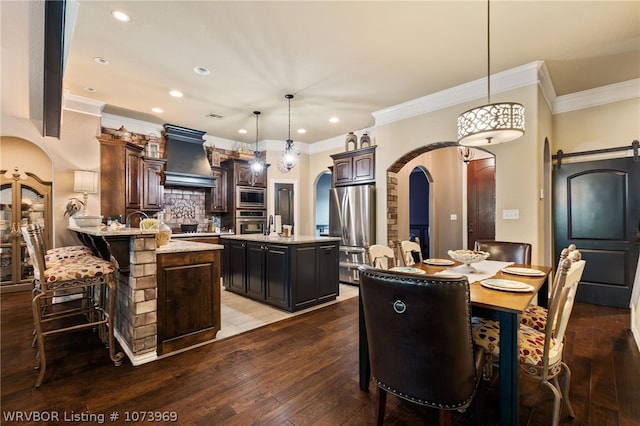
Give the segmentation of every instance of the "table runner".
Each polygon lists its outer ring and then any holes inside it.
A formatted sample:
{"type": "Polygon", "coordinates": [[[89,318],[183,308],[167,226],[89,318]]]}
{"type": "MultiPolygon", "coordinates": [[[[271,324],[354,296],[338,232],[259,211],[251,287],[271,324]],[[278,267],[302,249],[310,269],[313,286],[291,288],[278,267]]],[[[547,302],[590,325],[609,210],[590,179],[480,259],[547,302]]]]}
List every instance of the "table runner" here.
{"type": "Polygon", "coordinates": [[[458,274],[467,276],[469,283],[483,280],[494,276],[497,272],[506,267],[514,264],[514,262],[485,260],[471,265],[476,269],[475,273],[466,272],[466,265],[459,265],[436,273],[435,275],[446,274],[458,274]]]}

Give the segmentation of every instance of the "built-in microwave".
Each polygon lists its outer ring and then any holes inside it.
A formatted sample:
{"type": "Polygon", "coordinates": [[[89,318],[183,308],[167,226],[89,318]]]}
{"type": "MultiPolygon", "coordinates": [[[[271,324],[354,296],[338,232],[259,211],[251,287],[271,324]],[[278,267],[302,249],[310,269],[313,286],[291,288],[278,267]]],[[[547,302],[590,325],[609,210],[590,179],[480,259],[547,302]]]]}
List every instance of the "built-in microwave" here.
{"type": "Polygon", "coordinates": [[[237,186],[236,189],[236,209],[266,209],[266,189],[264,188],[237,186]]]}

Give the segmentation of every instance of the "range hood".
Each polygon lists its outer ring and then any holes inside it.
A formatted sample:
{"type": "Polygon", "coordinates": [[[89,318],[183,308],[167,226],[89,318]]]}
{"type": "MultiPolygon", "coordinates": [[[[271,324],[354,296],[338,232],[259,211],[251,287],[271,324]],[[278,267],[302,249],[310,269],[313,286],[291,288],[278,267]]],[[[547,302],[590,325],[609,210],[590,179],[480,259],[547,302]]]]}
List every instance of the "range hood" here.
{"type": "Polygon", "coordinates": [[[165,186],[170,187],[214,187],[214,178],[212,174],[210,164],[207,158],[203,145],[204,141],[203,137],[206,132],[190,129],[169,124],[165,124],[166,155],[167,159],[165,174],[165,186]]]}

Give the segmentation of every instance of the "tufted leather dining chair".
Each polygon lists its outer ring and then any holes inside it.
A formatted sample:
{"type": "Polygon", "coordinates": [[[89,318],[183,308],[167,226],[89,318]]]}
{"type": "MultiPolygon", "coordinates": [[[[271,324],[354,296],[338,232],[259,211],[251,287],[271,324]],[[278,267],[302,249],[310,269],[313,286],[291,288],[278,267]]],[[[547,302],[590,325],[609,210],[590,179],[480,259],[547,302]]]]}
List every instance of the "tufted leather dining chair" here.
{"type": "Polygon", "coordinates": [[[441,424],[451,424],[451,410],[465,410],[474,398],[482,369],[483,351],[473,343],[471,332],[470,296],[468,279],[463,276],[448,276],[418,275],[384,270],[360,266],[360,289],[367,332],[371,371],[379,391],[377,406],[377,424],[382,425],[384,421],[386,398],[388,392],[408,401],[439,410],[441,424]]]}
{"type": "Polygon", "coordinates": [[[532,248],[531,244],[522,242],[512,242],[489,240],[476,240],[473,250],[489,252],[490,254],[489,260],[504,261],[513,262],[517,264],[531,264],[531,252],[532,248]]]}

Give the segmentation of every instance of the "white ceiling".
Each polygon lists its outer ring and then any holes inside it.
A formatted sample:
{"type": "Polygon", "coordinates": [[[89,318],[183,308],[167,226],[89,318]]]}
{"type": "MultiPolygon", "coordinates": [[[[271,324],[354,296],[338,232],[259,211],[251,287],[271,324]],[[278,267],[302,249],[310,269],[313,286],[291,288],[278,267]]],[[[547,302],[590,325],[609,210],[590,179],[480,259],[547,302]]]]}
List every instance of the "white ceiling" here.
{"type": "MultiPolygon", "coordinates": [[[[77,16],[64,77],[64,88],[73,94],[107,103],[106,111],[160,123],[165,122],[204,131],[211,135],[246,142],[255,142],[255,110],[260,110],[260,139],[283,140],[288,133],[286,93],[295,94],[291,104],[292,140],[310,143],[373,126],[372,112],[487,76],[487,3],[483,1],[289,1],[104,1],[78,0],[77,16]],[[109,14],[116,8],[131,15],[130,23],[118,22],[109,14]],[[199,76],[192,71],[197,65],[211,69],[210,76],[199,76]],[[167,94],[172,89],[183,91],[184,97],[176,100],[167,94]],[[97,56],[109,59],[110,65],[99,65],[93,60],[97,56]],[[151,107],[163,107],[164,114],[152,114],[151,107]],[[294,133],[298,127],[307,129],[306,136],[294,133]],[[334,115],[341,119],[336,125],[327,121],[334,115]],[[240,127],[249,130],[245,136],[238,133],[240,127]],[[206,117],[210,112],[223,118],[206,117]]],[[[542,59],[546,64],[558,96],[640,77],[640,1],[548,1],[494,0],[491,4],[491,68],[492,74],[542,59]]]]}

